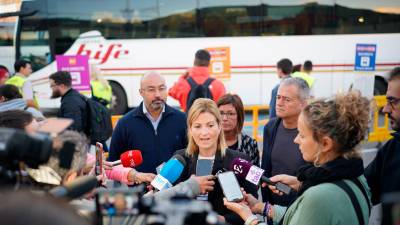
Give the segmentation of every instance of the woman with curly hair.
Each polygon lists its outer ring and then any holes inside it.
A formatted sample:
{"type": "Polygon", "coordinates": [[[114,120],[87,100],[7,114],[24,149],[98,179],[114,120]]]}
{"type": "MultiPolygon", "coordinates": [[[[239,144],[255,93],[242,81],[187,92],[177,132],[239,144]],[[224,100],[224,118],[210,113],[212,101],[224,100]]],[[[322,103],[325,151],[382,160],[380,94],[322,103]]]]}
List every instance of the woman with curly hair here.
{"type": "MultiPolygon", "coordinates": [[[[370,192],[364,176],[364,167],[358,147],[361,141],[365,138],[369,123],[370,113],[370,102],[358,92],[351,92],[344,94],[337,94],[334,99],[318,100],[311,103],[304,108],[298,120],[298,127],[299,133],[295,140],[299,146],[303,159],[309,163],[298,170],[297,177],[285,175],[278,175],[271,178],[272,181],[285,183],[291,186],[297,193],[297,198],[286,211],[280,223],[286,225],[339,225],[368,224],[370,208],[370,192]]],[[[284,210],[276,205],[272,208],[269,204],[260,202],[250,195],[246,195],[246,203],[238,203],[224,202],[227,207],[237,213],[250,224],[255,224],[259,223],[257,219],[252,213],[263,213],[277,223],[281,220],[284,210]]],[[[269,186],[274,193],[281,194],[275,187],[269,186]]]]}

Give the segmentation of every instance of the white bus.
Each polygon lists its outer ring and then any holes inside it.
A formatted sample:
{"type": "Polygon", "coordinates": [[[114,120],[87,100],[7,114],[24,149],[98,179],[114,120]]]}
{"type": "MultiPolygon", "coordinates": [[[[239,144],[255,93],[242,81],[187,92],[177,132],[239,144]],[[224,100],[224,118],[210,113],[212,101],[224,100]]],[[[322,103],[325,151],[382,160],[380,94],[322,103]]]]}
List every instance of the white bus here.
{"type": "Polygon", "coordinates": [[[21,0],[12,0],[14,1],[6,0],[0,0],[0,65],[6,66],[12,73],[13,69],[13,63],[15,60],[15,52],[14,43],[16,31],[17,21],[20,9],[21,0]]]}
{"type": "MultiPolygon", "coordinates": [[[[39,99],[39,105],[44,108],[57,108],[60,100],[51,100],[48,76],[57,70],[53,57],[58,54],[72,55],[81,54],[89,55],[92,63],[97,63],[112,86],[115,98],[113,112],[120,115],[129,107],[135,107],[142,101],[138,91],[140,78],[146,71],[157,70],[166,77],[167,85],[171,86],[186,69],[192,65],[195,51],[201,48],[227,47],[230,51],[230,76],[223,80],[228,91],[239,94],[246,105],[261,104],[268,104],[271,90],[279,81],[276,74],[276,62],[283,58],[290,58],[296,65],[310,59],[314,63],[315,97],[324,97],[353,86],[368,92],[374,88],[371,81],[375,80],[375,93],[382,95],[385,91],[385,82],[382,76],[393,67],[400,66],[400,2],[385,0],[380,1],[366,0],[361,1],[319,0],[312,1],[294,0],[238,0],[232,1],[212,0],[127,0],[123,1],[91,0],[35,0],[22,2],[20,14],[25,15],[19,18],[15,39],[16,58],[24,57],[32,61],[36,71],[31,77],[39,99]],[[375,69],[371,71],[355,71],[356,44],[369,44],[376,45],[375,69]]],[[[177,107],[177,101],[169,98],[168,103],[177,107]]]]}

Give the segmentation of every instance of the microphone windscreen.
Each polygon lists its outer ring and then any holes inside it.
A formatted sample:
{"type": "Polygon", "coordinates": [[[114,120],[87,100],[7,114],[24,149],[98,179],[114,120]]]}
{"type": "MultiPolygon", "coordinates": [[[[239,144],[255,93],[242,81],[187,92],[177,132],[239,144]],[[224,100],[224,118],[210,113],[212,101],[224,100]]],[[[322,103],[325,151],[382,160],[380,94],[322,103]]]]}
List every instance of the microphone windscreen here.
{"type": "Polygon", "coordinates": [[[234,172],[237,176],[242,178],[246,178],[247,175],[249,171],[252,166],[252,164],[246,160],[245,160],[241,158],[236,158],[234,159],[233,159],[230,166],[230,170],[234,172]]]}
{"type": "Polygon", "coordinates": [[[179,160],[175,158],[170,158],[172,159],[168,160],[161,170],[160,173],[161,176],[168,180],[171,184],[173,183],[179,178],[183,171],[184,167],[184,166],[179,160]]]}
{"type": "Polygon", "coordinates": [[[138,166],[142,164],[143,160],[141,152],[138,150],[130,150],[120,155],[121,163],[123,166],[124,167],[128,167],[133,168],[138,166]]]}

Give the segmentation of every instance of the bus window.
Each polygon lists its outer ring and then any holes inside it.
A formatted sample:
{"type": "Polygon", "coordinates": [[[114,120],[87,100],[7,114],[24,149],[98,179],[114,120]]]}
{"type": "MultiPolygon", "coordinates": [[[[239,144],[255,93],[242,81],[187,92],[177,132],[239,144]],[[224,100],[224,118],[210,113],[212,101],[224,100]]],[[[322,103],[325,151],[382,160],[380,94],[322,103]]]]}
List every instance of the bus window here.
{"type": "Polygon", "coordinates": [[[158,33],[159,37],[167,38],[188,37],[197,37],[199,32],[199,28],[196,22],[196,16],[197,10],[196,1],[192,0],[175,0],[172,5],[170,0],[160,0],[158,10],[160,15],[158,17],[160,29],[158,33]]]}
{"type": "Polygon", "coordinates": [[[216,1],[199,0],[202,36],[211,37],[241,36],[258,36],[260,31],[259,27],[260,13],[260,1],[254,0],[246,0],[224,1],[220,0],[216,1]]]}
{"type": "Polygon", "coordinates": [[[362,1],[329,1],[323,0],[306,3],[303,1],[279,1],[263,0],[262,9],[262,35],[299,35],[344,34],[390,33],[400,32],[400,2],[396,1],[374,1],[370,0],[362,1]]]}
{"type": "Polygon", "coordinates": [[[29,12],[36,11],[33,15],[25,17],[20,17],[20,48],[18,53],[20,58],[28,59],[31,63],[33,71],[38,70],[45,66],[51,62],[51,54],[49,42],[49,37],[47,19],[47,9],[46,4],[42,1],[34,1],[30,2],[23,2],[21,8],[21,12],[29,12]]]}

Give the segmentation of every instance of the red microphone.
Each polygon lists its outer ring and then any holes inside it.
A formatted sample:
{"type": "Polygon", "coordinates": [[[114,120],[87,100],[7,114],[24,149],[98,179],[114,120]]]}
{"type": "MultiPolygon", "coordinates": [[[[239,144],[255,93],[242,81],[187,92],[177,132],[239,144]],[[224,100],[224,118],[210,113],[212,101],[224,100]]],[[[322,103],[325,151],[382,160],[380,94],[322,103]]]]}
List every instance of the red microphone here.
{"type": "Polygon", "coordinates": [[[143,160],[141,152],[138,150],[130,150],[128,151],[127,151],[122,154],[121,153],[120,160],[119,160],[112,162],[112,166],[115,166],[121,164],[124,166],[122,167],[128,167],[133,168],[138,166],[142,164],[143,160]]]}

